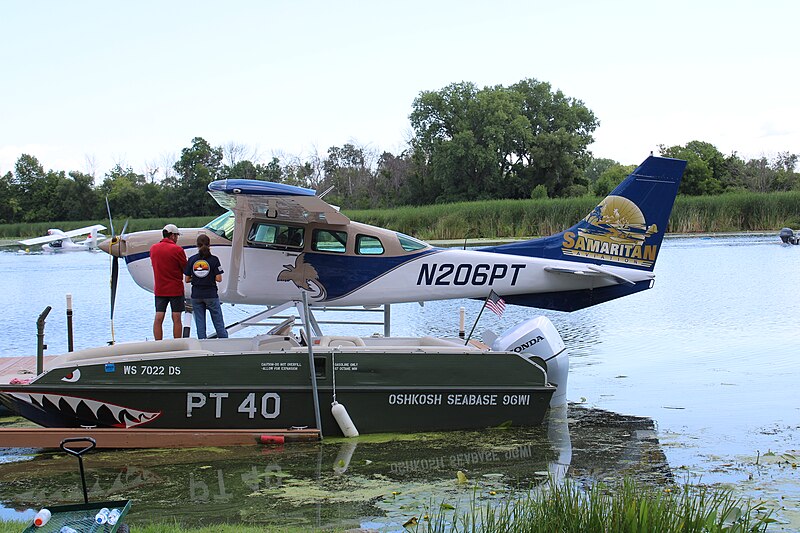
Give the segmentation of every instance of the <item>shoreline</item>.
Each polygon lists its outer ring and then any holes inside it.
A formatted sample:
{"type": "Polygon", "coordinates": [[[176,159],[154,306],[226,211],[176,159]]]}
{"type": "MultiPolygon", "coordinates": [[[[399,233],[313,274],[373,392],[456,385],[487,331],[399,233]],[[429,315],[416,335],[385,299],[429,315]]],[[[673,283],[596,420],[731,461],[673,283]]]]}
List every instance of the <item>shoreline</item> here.
{"type": "MultiPolygon", "coordinates": [[[[502,237],[488,238],[458,239],[437,239],[426,241],[429,245],[441,247],[457,247],[464,246],[468,247],[483,246],[487,246],[512,243],[540,238],[543,236],[529,236],[531,237],[515,238],[502,237]]],[[[744,231],[740,232],[713,232],[691,233],[673,233],[665,234],[665,239],[684,238],[722,238],[742,236],[777,236],[778,232],[768,231],[744,231]]]]}
{"type": "MultiPolygon", "coordinates": [[[[530,236],[521,238],[507,237],[479,238],[463,239],[432,239],[425,242],[433,246],[446,247],[454,247],[467,245],[467,247],[480,246],[487,246],[524,241],[543,237],[541,236],[530,236]]],[[[665,239],[678,238],[690,238],[694,237],[698,238],[711,237],[732,237],[745,235],[762,236],[777,235],[778,231],[743,231],[739,232],[713,232],[691,233],[671,233],[665,234],[665,239]]],[[[0,248],[9,247],[25,248],[17,239],[0,239],[0,248]]]]}

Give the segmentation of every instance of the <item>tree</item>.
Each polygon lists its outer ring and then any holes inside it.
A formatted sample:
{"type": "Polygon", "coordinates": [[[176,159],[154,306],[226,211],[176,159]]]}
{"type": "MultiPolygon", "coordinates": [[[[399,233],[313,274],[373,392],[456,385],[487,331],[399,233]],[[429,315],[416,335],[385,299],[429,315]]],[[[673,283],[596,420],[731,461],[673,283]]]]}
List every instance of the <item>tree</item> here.
{"type": "Polygon", "coordinates": [[[618,163],[615,163],[602,173],[592,185],[592,191],[594,195],[604,197],[610,194],[614,188],[626,178],[629,174],[635,170],[636,166],[632,165],[625,166],[618,163]]]}
{"type": "Polygon", "coordinates": [[[585,178],[589,184],[593,184],[605,171],[615,165],[619,165],[618,161],[606,158],[595,158],[593,156],[584,173],[585,178]]]}
{"type": "Polygon", "coordinates": [[[794,170],[798,161],[798,155],[787,152],[780,152],[773,161],[771,167],[775,171],[775,175],[772,190],[790,190],[796,187],[798,183],[798,175],[794,170]]]}
{"type": "Polygon", "coordinates": [[[687,160],[687,166],[683,176],[679,190],[680,194],[696,195],[717,194],[725,191],[723,174],[726,170],[723,154],[709,143],[695,140],[688,143],[684,146],[677,146],[667,147],[660,145],[659,150],[663,156],[687,160]]]}
{"type": "Polygon", "coordinates": [[[8,172],[0,178],[0,223],[4,224],[17,222],[20,211],[17,189],[12,172],[8,172]]]}
{"type": "Polygon", "coordinates": [[[124,168],[119,164],[107,173],[105,178],[99,189],[103,206],[105,206],[105,199],[108,199],[108,205],[114,219],[121,217],[150,217],[158,215],[159,194],[153,194],[159,187],[147,182],[144,175],[135,173],[130,167],[124,168]],[[151,194],[145,194],[147,190],[151,194]]]}
{"type": "Polygon", "coordinates": [[[389,152],[383,152],[378,160],[376,176],[380,194],[379,206],[392,206],[400,204],[408,204],[415,203],[406,195],[414,193],[410,184],[414,171],[414,163],[410,154],[404,150],[398,157],[389,152]]]}
{"type": "Polygon", "coordinates": [[[95,218],[99,210],[100,204],[98,193],[95,189],[93,176],[76,171],[71,171],[66,179],[60,180],[56,193],[63,206],[61,220],[89,220],[95,218]]]}
{"type": "Polygon", "coordinates": [[[468,82],[452,84],[437,92],[423,92],[414,102],[410,118],[415,134],[412,139],[418,179],[426,182],[426,201],[471,200],[490,197],[527,198],[535,186],[541,184],[546,187],[550,196],[562,196],[573,184],[586,185],[582,173],[591,159],[587,147],[593,140],[591,135],[598,123],[593,114],[581,101],[566,97],[561,91],[551,91],[550,84],[527,78],[509,87],[497,86],[480,89],[468,82]]]}
{"type": "Polygon", "coordinates": [[[62,205],[57,200],[56,190],[60,179],[65,178],[63,171],[59,173],[53,171],[45,172],[38,159],[30,155],[24,154],[16,161],[14,181],[17,187],[21,220],[27,222],[61,220],[62,205]]]}
{"type": "Polygon", "coordinates": [[[211,147],[207,141],[200,137],[192,139],[192,146],[182,150],[180,159],[175,163],[173,168],[179,174],[177,178],[164,180],[164,185],[168,187],[167,196],[173,216],[209,215],[215,213],[218,207],[212,198],[207,193],[208,184],[219,178],[223,156],[222,148],[211,147]]]}
{"type": "Polygon", "coordinates": [[[347,143],[341,147],[332,146],[328,150],[328,156],[323,162],[323,167],[325,178],[322,184],[322,188],[334,187],[330,197],[336,202],[347,207],[365,208],[376,205],[377,197],[377,192],[375,188],[375,176],[372,170],[372,162],[376,155],[364,147],[357,146],[347,143]]]}

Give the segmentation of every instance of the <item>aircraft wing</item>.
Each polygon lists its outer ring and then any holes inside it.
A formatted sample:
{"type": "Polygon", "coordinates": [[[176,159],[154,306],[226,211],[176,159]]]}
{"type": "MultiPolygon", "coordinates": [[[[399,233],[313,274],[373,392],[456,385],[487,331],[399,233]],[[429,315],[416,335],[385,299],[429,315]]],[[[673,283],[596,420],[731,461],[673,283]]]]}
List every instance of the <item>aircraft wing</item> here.
{"type": "Polygon", "coordinates": [[[329,204],[315,194],[315,190],[289,185],[256,180],[232,179],[212,182],[208,187],[210,193],[221,207],[230,210],[235,208],[262,214],[268,218],[274,218],[282,221],[299,223],[322,222],[339,225],[348,224],[350,219],[339,212],[338,208],[329,204]]]}
{"type": "Polygon", "coordinates": [[[94,230],[99,231],[104,230],[107,228],[100,224],[96,224],[98,225],[94,225],[64,232],[67,237],[74,237],[89,234],[94,230]]]}
{"type": "Polygon", "coordinates": [[[67,238],[66,234],[60,233],[58,234],[48,235],[40,237],[18,241],[19,243],[27,246],[39,244],[43,244],[67,238]]]}
{"type": "Polygon", "coordinates": [[[548,266],[544,267],[544,271],[559,274],[598,277],[609,279],[620,284],[635,285],[635,282],[625,277],[600,266],[591,264],[585,264],[582,269],[580,266],[573,267],[553,266],[548,266]]]}

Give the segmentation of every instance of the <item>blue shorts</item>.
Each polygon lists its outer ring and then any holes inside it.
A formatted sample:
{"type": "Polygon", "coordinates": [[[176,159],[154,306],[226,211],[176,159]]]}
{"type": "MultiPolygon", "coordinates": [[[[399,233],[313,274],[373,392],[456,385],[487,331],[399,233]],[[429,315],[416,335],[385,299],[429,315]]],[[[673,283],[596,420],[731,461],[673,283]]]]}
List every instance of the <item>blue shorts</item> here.
{"type": "Polygon", "coordinates": [[[185,312],[185,301],[183,296],[165,297],[155,296],[155,302],[156,312],[165,312],[169,303],[172,313],[185,312]]]}

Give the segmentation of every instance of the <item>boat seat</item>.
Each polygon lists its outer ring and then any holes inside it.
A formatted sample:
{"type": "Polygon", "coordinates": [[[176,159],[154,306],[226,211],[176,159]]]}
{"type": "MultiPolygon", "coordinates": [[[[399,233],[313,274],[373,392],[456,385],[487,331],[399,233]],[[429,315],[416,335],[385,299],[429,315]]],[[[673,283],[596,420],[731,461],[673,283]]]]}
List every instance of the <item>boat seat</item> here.
{"type": "Polygon", "coordinates": [[[289,349],[301,346],[293,336],[278,336],[270,335],[268,336],[261,336],[254,338],[258,351],[275,351],[283,349],[289,349]]]}
{"type": "Polygon", "coordinates": [[[365,346],[364,342],[360,337],[352,336],[329,336],[325,335],[314,341],[314,346],[325,347],[344,347],[365,346]]]}
{"type": "Polygon", "coordinates": [[[55,359],[52,364],[59,364],[63,362],[103,358],[119,357],[123,356],[197,350],[201,349],[200,343],[197,339],[189,338],[182,338],[178,339],[168,339],[157,341],[139,341],[118,343],[113,345],[86,349],[64,354],[55,359]]]}
{"type": "Polygon", "coordinates": [[[272,328],[266,334],[270,335],[286,336],[290,334],[294,325],[295,317],[291,316],[272,328]]]}
{"type": "Polygon", "coordinates": [[[458,347],[462,348],[464,346],[464,342],[458,343],[454,341],[435,337],[429,336],[421,337],[419,342],[420,346],[437,346],[458,347]]]}

